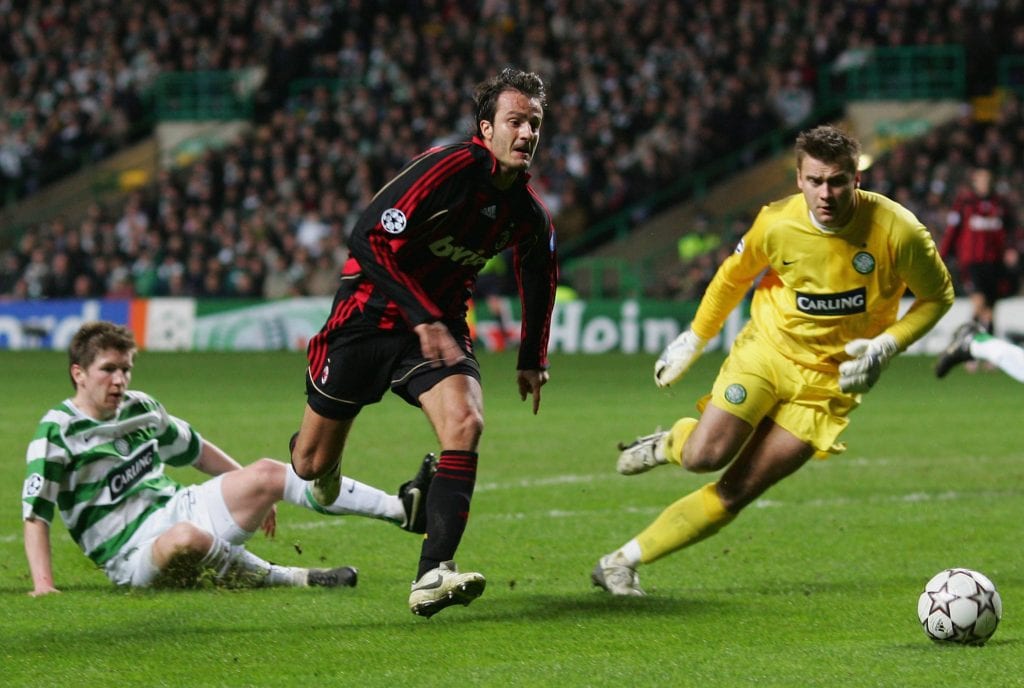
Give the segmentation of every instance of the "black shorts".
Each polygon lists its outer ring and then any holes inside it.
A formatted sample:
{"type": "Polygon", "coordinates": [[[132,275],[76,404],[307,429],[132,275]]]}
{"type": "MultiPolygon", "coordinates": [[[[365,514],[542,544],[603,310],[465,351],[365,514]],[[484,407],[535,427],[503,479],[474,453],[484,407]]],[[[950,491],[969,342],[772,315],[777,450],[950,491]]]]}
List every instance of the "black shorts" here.
{"type": "Polygon", "coordinates": [[[321,416],[337,420],[354,418],[364,406],[379,402],[389,388],[411,405],[419,407],[418,397],[449,375],[466,375],[480,380],[480,370],[472,349],[467,327],[447,323],[453,336],[466,355],[464,360],[453,366],[436,365],[423,357],[418,336],[412,330],[386,331],[364,323],[355,317],[330,333],[326,364],[318,371],[307,370],[306,380],[307,402],[310,408],[321,416]]]}
{"type": "Polygon", "coordinates": [[[974,263],[967,265],[962,275],[965,290],[970,294],[978,293],[982,294],[988,306],[993,306],[998,299],[1011,295],[1011,281],[1010,276],[1005,266],[1002,262],[974,263]]]}

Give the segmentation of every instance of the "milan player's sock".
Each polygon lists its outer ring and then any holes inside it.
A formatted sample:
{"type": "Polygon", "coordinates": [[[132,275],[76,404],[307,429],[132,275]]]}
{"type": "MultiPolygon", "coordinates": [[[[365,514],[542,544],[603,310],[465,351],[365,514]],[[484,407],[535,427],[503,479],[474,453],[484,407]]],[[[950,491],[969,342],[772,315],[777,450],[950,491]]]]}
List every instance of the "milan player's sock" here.
{"type": "Polygon", "coordinates": [[[668,461],[677,465],[682,465],[682,452],[684,444],[696,426],[698,422],[696,418],[685,417],[676,421],[669,432],[665,437],[661,451],[664,456],[668,461]]]}
{"type": "Polygon", "coordinates": [[[378,489],[347,477],[343,477],[338,498],[331,505],[321,506],[312,497],[309,490],[313,483],[304,480],[296,474],[290,464],[287,469],[284,492],[284,501],[328,515],[339,515],[352,514],[372,517],[397,523],[402,523],[405,517],[402,503],[398,495],[390,495],[378,489]]]}
{"type": "Polygon", "coordinates": [[[734,515],[727,511],[718,495],[715,483],[710,483],[680,499],[668,507],[643,531],[636,538],[642,553],[641,562],[650,563],[661,557],[712,535],[733,519],[734,515]]]}
{"type": "Polygon", "coordinates": [[[463,535],[469,514],[471,500],[476,478],[478,454],[472,451],[442,450],[436,471],[427,498],[427,530],[421,551],[417,580],[444,561],[452,560],[463,535]]]}

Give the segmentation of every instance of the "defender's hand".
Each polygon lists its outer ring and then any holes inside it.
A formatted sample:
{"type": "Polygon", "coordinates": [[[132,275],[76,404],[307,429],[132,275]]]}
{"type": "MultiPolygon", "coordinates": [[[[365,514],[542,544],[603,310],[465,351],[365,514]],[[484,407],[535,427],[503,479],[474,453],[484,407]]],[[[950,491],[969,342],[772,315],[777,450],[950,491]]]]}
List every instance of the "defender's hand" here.
{"type": "Polygon", "coordinates": [[[654,369],[654,377],[656,385],[662,388],[670,386],[679,380],[701,354],[707,344],[707,340],[701,339],[692,330],[687,329],[668,345],[657,360],[654,369]]]}
{"type": "Polygon", "coordinates": [[[840,389],[846,393],[865,393],[875,385],[889,361],[898,351],[898,346],[892,334],[884,333],[872,339],[857,339],[848,343],[845,348],[846,353],[854,358],[839,365],[840,376],[839,383],[840,389]]]}

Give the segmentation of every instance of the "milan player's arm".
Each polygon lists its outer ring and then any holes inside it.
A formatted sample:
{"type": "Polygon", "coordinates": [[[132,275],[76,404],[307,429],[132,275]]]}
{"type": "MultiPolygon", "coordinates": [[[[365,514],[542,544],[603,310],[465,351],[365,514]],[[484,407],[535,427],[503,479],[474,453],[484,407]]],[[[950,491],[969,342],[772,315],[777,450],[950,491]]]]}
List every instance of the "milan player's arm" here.
{"type": "Polygon", "coordinates": [[[424,223],[446,213],[466,182],[465,176],[475,172],[473,155],[466,149],[453,148],[430,153],[415,160],[377,194],[358,220],[350,238],[350,251],[366,278],[389,299],[397,305],[401,315],[411,328],[440,320],[443,314],[423,285],[400,265],[397,254],[405,245],[415,241],[424,223]]]}
{"type": "Polygon", "coordinates": [[[513,263],[521,300],[522,314],[521,340],[517,366],[517,381],[521,398],[525,400],[528,395],[532,396],[534,415],[539,411],[541,395],[540,389],[549,380],[547,351],[551,318],[557,284],[557,262],[553,228],[545,213],[546,236],[539,235],[529,244],[516,246],[513,255],[513,263]]]}

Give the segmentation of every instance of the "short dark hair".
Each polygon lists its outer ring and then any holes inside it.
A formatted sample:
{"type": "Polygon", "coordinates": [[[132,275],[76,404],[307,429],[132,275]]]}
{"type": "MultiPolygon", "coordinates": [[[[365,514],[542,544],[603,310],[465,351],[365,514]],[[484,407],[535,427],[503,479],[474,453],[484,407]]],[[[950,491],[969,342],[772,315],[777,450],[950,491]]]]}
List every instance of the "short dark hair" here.
{"type": "MultiPolygon", "coordinates": [[[[133,334],[128,328],[106,321],[93,321],[83,324],[72,338],[68,348],[69,368],[76,364],[83,368],[88,368],[102,351],[113,350],[123,353],[134,352],[137,348],[133,334]]],[[[72,386],[77,389],[76,385],[72,376],[72,386]]]]}
{"type": "Polygon", "coordinates": [[[542,109],[547,108],[547,102],[544,82],[538,74],[533,72],[525,72],[514,67],[507,66],[497,75],[477,85],[474,98],[477,110],[476,121],[476,133],[481,135],[480,121],[486,121],[493,122],[497,107],[498,98],[503,92],[513,90],[518,91],[532,99],[537,99],[542,109]]]}
{"type": "Polygon", "coordinates": [[[797,138],[795,148],[797,167],[799,168],[804,157],[808,156],[826,163],[836,164],[852,172],[857,172],[860,155],[860,145],[857,140],[834,126],[823,125],[800,133],[797,138]]]}

